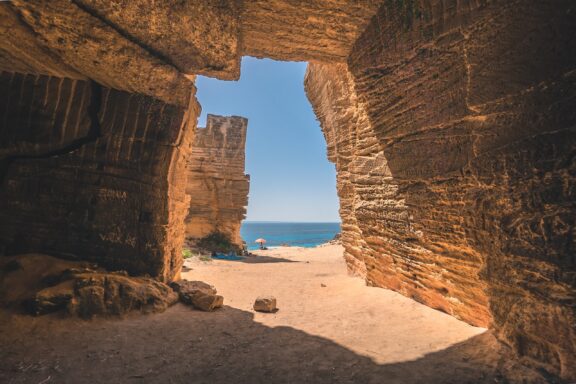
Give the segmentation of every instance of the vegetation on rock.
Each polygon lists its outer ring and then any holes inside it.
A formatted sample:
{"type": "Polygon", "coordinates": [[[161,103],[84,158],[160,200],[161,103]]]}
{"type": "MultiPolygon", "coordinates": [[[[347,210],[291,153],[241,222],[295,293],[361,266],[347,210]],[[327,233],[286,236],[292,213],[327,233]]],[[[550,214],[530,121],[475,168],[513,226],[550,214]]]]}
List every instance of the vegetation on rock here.
{"type": "Polygon", "coordinates": [[[227,254],[232,252],[239,253],[241,250],[237,245],[233,244],[228,236],[220,232],[213,232],[213,233],[205,237],[198,241],[197,247],[203,250],[210,252],[223,253],[227,254]]]}

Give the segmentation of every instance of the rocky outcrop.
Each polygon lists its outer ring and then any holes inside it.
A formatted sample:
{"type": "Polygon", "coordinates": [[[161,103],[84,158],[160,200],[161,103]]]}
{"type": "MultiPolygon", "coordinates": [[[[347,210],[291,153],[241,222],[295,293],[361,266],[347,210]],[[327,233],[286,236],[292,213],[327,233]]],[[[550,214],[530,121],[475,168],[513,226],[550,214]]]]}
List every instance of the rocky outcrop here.
{"type": "Polygon", "coordinates": [[[576,8],[570,3],[516,1],[496,4],[477,2],[386,2],[355,45],[346,66],[311,65],[306,80],[307,91],[322,124],[328,144],[330,159],[336,163],[343,224],[343,242],[349,267],[373,285],[390,288],[477,325],[489,325],[528,363],[568,379],[576,378],[575,284],[574,200],[575,172],[573,154],[576,147],[574,100],[576,93],[575,40],[564,37],[576,35],[576,8]]]}
{"type": "Polygon", "coordinates": [[[222,296],[217,294],[217,290],[212,286],[206,283],[199,281],[193,281],[181,280],[170,283],[171,286],[178,294],[180,301],[195,308],[203,311],[210,312],[222,307],[224,300],[222,296]]]}
{"type": "Polygon", "coordinates": [[[193,241],[201,239],[213,233],[220,233],[228,237],[231,242],[239,247],[243,244],[240,234],[241,223],[245,216],[248,203],[249,181],[249,176],[245,174],[245,145],[248,120],[241,117],[223,117],[209,114],[207,118],[207,127],[197,129],[188,166],[188,179],[187,192],[191,197],[189,211],[186,220],[186,237],[193,241]]]}
{"type": "Polygon", "coordinates": [[[93,264],[75,261],[68,261],[41,254],[24,254],[0,259],[0,301],[3,305],[25,308],[27,312],[37,315],[60,311],[65,311],[70,315],[86,318],[97,316],[120,316],[136,310],[145,313],[162,312],[178,300],[177,294],[168,286],[152,278],[140,277],[130,277],[124,272],[108,272],[93,264]]]}

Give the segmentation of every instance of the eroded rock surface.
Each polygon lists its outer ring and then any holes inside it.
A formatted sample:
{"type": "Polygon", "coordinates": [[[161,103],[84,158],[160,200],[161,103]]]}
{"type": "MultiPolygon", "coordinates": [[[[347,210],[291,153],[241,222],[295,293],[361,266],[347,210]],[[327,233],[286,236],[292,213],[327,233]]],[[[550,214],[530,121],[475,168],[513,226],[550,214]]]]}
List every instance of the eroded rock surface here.
{"type": "Polygon", "coordinates": [[[0,43],[0,69],[22,73],[92,79],[107,87],[148,95],[171,104],[188,105],[193,75],[201,74],[229,80],[240,78],[240,56],[245,55],[291,60],[345,61],[352,46],[378,8],[383,0],[348,1],[342,0],[239,1],[235,0],[213,0],[182,2],[161,2],[149,0],[40,0],[36,1],[14,0],[0,4],[1,28],[3,39],[0,43]]]}
{"type": "Polygon", "coordinates": [[[386,2],[354,47],[348,61],[349,74],[344,66],[310,65],[306,86],[328,141],[329,158],[336,163],[346,257],[351,270],[366,278],[369,284],[393,289],[477,325],[489,325],[526,361],[569,380],[576,377],[575,281],[574,196],[576,176],[573,158],[576,143],[574,98],[576,94],[575,39],[565,38],[576,34],[576,10],[572,3],[515,1],[499,4],[476,2],[386,2]]]}
{"type": "Polygon", "coordinates": [[[242,31],[243,53],[248,56],[265,57],[283,60],[309,60],[329,62],[344,62],[348,55],[353,44],[365,28],[383,0],[365,0],[361,1],[335,0],[250,0],[243,3],[242,31]]]}
{"type": "Polygon", "coordinates": [[[118,31],[121,35],[128,37],[147,49],[153,54],[170,63],[183,73],[208,75],[230,80],[239,78],[240,73],[240,49],[239,45],[240,25],[240,1],[207,1],[159,2],[152,0],[76,0],[77,4],[90,13],[105,21],[118,31]]]}
{"type": "Polygon", "coordinates": [[[204,238],[212,233],[220,233],[226,236],[234,245],[242,246],[240,234],[241,221],[245,218],[246,208],[248,204],[249,176],[245,174],[245,145],[248,120],[241,117],[224,117],[209,114],[207,118],[207,127],[197,129],[188,166],[188,178],[187,193],[191,196],[189,212],[186,221],[186,237],[192,240],[204,238]]]}
{"type": "Polygon", "coordinates": [[[186,194],[186,163],[199,107],[195,102],[186,108],[165,103],[144,95],[134,94],[103,87],[93,82],[4,72],[0,76],[0,166],[0,253],[12,255],[30,252],[44,252],[63,256],[72,255],[97,263],[111,270],[125,270],[133,274],[147,274],[168,282],[179,273],[181,266],[181,246],[184,234],[184,220],[189,204],[189,198],[186,194]]]}
{"type": "Polygon", "coordinates": [[[461,245],[447,245],[443,248],[424,247],[420,241],[425,232],[414,227],[413,220],[405,195],[391,172],[383,145],[379,142],[368,116],[365,103],[359,100],[354,88],[354,82],[345,65],[310,65],[306,81],[307,91],[327,138],[329,159],[336,164],[342,223],[342,242],[346,250],[345,257],[351,272],[366,279],[370,285],[391,288],[428,305],[478,326],[488,326],[491,319],[487,306],[486,286],[479,277],[481,265],[478,261],[479,254],[461,245]]]}
{"type": "MultiPolygon", "coordinates": [[[[193,83],[174,67],[152,53],[146,48],[123,36],[105,20],[93,16],[74,1],[64,0],[42,0],[36,1],[14,0],[1,6],[13,8],[28,29],[32,30],[40,44],[62,60],[67,66],[107,87],[155,97],[167,103],[188,106],[193,87],[193,83]]],[[[18,35],[8,33],[5,37],[13,44],[17,44],[18,35]]],[[[46,73],[41,74],[55,75],[51,72],[46,73]]],[[[4,68],[10,70],[14,68],[4,68]]]]}

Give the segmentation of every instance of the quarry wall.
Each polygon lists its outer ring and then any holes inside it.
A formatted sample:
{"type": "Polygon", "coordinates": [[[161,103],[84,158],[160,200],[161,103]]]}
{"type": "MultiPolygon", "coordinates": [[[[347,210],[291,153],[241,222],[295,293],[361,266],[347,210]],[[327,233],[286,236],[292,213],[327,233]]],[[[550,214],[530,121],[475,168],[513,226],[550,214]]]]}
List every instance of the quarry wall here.
{"type": "Polygon", "coordinates": [[[245,217],[248,202],[249,182],[249,176],[245,174],[245,146],[248,120],[241,117],[224,117],[208,114],[206,127],[197,129],[190,157],[188,161],[188,176],[187,193],[191,198],[190,206],[186,221],[186,235],[189,240],[198,240],[217,232],[226,235],[232,243],[238,246],[242,246],[242,239],[240,235],[241,222],[245,217]]]}

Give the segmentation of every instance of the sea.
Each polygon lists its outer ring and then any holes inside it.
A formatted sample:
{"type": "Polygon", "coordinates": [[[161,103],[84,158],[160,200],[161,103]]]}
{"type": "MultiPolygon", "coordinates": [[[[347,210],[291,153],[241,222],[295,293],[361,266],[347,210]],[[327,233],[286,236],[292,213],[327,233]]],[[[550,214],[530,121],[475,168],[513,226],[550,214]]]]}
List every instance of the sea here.
{"type": "Polygon", "coordinates": [[[321,223],[299,222],[273,222],[251,221],[242,222],[241,235],[246,243],[249,250],[259,249],[259,245],[254,241],[260,237],[266,240],[266,247],[275,247],[285,245],[303,247],[313,247],[328,242],[334,238],[336,234],[340,233],[340,223],[321,223]]]}

